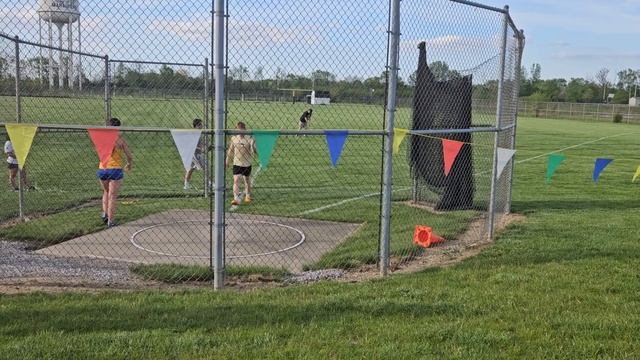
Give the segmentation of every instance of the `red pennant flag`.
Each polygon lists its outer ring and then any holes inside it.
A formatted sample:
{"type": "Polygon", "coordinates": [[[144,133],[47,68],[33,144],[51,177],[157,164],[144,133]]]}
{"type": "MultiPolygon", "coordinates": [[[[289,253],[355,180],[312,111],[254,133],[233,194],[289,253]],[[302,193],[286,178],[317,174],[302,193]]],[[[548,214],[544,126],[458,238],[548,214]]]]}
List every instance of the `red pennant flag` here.
{"type": "Polygon", "coordinates": [[[93,142],[102,164],[106,164],[114,148],[119,135],[118,129],[96,128],[91,129],[87,129],[87,130],[92,141],[93,142]]]}
{"type": "Polygon", "coordinates": [[[444,170],[445,176],[449,176],[448,175],[450,171],[461,148],[464,144],[463,142],[455,141],[454,140],[442,139],[442,143],[444,162],[444,170]]]}

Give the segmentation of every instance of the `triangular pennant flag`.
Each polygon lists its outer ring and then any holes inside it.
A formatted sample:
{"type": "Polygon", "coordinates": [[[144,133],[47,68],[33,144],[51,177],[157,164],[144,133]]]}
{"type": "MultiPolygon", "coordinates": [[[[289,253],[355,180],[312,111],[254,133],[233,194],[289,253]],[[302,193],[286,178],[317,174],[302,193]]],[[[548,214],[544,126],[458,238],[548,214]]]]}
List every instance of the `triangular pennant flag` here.
{"type": "Polygon", "coordinates": [[[632,182],[635,182],[636,180],[640,175],[640,167],[639,165],[634,175],[632,182]]]}
{"type": "Polygon", "coordinates": [[[27,156],[29,152],[36,132],[38,127],[36,125],[14,124],[5,124],[6,129],[17,159],[19,168],[22,170],[26,161],[27,156]]]}
{"type": "Polygon", "coordinates": [[[197,147],[201,136],[202,130],[178,130],[174,129],[170,130],[172,137],[177,148],[184,166],[185,170],[190,170],[195,151],[197,147]]]}
{"type": "Polygon", "coordinates": [[[551,182],[551,178],[552,176],[555,172],[558,166],[564,161],[566,157],[564,155],[560,154],[551,154],[548,158],[548,162],[546,176],[546,182],[549,183],[551,182]]]}
{"type": "Polygon", "coordinates": [[[112,153],[119,135],[119,129],[103,128],[93,128],[89,129],[86,129],[94,145],[99,157],[101,163],[105,165],[108,161],[111,154],[112,153]]]}
{"type": "Polygon", "coordinates": [[[504,169],[508,163],[514,155],[516,151],[516,150],[511,149],[507,149],[498,147],[497,150],[497,177],[498,179],[501,175],[504,169]]]}
{"type": "Polygon", "coordinates": [[[273,151],[279,135],[279,131],[253,131],[254,136],[260,164],[264,169],[266,169],[273,151]]]}
{"type": "Polygon", "coordinates": [[[342,151],[348,135],[348,131],[344,130],[345,131],[325,131],[325,135],[327,143],[332,164],[335,169],[337,162],[340,157],[342,151]]]}
{"type": "Polygon", "coordinates": [[[394,128],[393,141],[393,154],[397,154],[400,146],[405,137],[409,132],[409,130],[405,129],[398,128],[394,128]]]}
{"type": "Polygon", "coordinates": [[[602,158],[598,158],[595,160],[595,164],[593,174],[593,178],[592,176],[593,181],[597,183],[600,175],[603,170],[614,160],[612,159],[602,158]]]}
{"type": "Polygon", "coordinates": [[[460,150],[465,143],[454,140],[442,139],[442,145],[444,161],[444,173],[447,177],[451,169],[460,150]]]}

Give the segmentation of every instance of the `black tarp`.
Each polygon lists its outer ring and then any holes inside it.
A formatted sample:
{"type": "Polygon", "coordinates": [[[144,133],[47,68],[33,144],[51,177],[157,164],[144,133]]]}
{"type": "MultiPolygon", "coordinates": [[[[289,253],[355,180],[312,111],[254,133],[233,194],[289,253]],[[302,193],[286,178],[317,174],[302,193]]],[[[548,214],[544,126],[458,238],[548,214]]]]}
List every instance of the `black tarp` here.
{"type": "MultiPolygon", "coordinates": [[[[413,104],[412,130],[444,129],[470,129],[472,117],[472,75],[462,76],[449,79],[437,79],[428,66],[426,55],[426,46],[423,41],[419,46],[419,56],[413,104]]],[[[413,135],[410,139],[409,161],[414,179],[414,184],[420,184],[427,187],[430,191],[439,194],[439,199],[434,207],[438,210],[452,210],[467,209],[473,206],[474,187],[472,149],[470,145],[464,144],[448,176],[445,177],[441,140],[437,138],[413,135]]],[[[436,135],[438,137],[470,143],[472,139],[470,133],[463,134],[450,134],[436,135]]]]}

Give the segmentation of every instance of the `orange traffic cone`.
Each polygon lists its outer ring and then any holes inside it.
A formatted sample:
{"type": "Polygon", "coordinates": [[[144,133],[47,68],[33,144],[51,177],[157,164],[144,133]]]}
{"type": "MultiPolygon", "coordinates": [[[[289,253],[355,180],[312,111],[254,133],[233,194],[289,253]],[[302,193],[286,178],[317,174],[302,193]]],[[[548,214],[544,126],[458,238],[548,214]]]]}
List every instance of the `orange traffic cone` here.
{"type": "Polygon", "coordinates": [[[439,243],[444,242],[444,238],[437,235],[433,234],[431,227],[420,225],[416,225],[414,232],[413,241],[416,245],[426,248],[430,247],[431,245],[439,243]]]}

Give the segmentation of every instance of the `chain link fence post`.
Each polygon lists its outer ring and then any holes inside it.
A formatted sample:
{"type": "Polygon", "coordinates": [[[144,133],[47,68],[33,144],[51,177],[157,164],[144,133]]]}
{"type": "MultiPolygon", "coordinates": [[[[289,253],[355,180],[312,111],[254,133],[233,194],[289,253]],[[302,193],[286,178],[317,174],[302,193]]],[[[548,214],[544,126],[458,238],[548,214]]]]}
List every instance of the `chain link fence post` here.
{"type": "MultiPolygon", "coordinates": [[[[16,123],[21,123],[21,116],[22,112],[21,108],[20,77],[20,41],[19,36],[15,36],[15,89],[16,123]]],[[[22,221],[24,221],[24,197],[23,174],[21,168],[18,172],[19,218],[22,221]]],[[[21,166],[25,166],[22,163],[21,166]]]]}
{"type": "MultiPolygon", "coordinates": [[[[505,213],[510,213],[511,209],[513,188],[513,175],[515,164],[515,159],[512,159],[509,173],[509,187],[507,195],[507,200],[505,206],[505,213]]],[[[518,46],[517,61],[516,60],[517,69],[521,69],[522,56],[524,48],[525,37],[524,36],[524,30],[521,29],[517,37],[518,46]]],[[[511,100],[515,102],[517,108],[514,112],[514,116],[518,117],[518,109],[519,103],[518,99],[521,79],[521,71],[516,72],[515,84],[516,88],[513,93],[515,99],[511,100]]],[[[511,149],[515,149],[516,142],[517,120],[513,124],[513,128],[510,129],[511,133],[510,142],[511,149]]]]}
{"type": "Polygon", "coordinates": [[[224,160],[225,155],[224,138],[225,134],[224,129],[225,120],[224,97],[225,76],[224,71],[225,67],[224,56],[225,12],[225,0],[214,0],[214,24],[213,34],[214,38],[215,104],[214,144],[215,148],[215,174],[214,181],[215,185],[214,206],[213,237],[214,245],[213,249],[214,271],[214,289],[219,290],[224,287],[225,274],[224,271],[224,237],[225,233],[224,214],[225,185],[224,176],[224,160]]]}
{"type": "Polygon", "coordinates": [[[110,89],[110,65],[109,56],[105,54],[104,61],[104,99],[105,121],[105,125],[109,126],[109,120],[111,117],[110,89]]]}
{"type": "MultiPolygon", "coordinates": [[[[204,61],[203,72],[203,82],[204,88],[203,101],[204,123],[204,128],[208,130],[209,128],[209,93],[209,59],[205,57],[204,61]]],[[[207,170],[209,167],[209,157],[205,155],[204,158],[203,180],[204,182],[204,196],[209,198],[210,194],[210,190],[211,184],[209,173],[207,170]]],[[[209,140],[208,135],[204,134],[204,143],[206,151],[205,153],[207,155],[210,143],[209,140]]]]}
{"type": "Polygon", "coordinates": [[[380,274],[385,277],[388,273],[390,238],[391,214],[391,197],[393,185],[393,160],[392,156],[393,146],[394,119],[396,110],[399,48],[400,40],[400,0],[392,0],[391,9],[390,33],[388,70],[389,74],[388,91],[388,95],[386,109],[386,123],[384,149],[384,165],[381,224],[380,239],[380,274]]]}
{"type": "Polygon", "coordinates": [[[498,148],[502,114],[503,114],[503,105],[505,65],[507,40],[508,18],[508,6],[505,6],[503,16],[504,17],[502,31],[500,60],[498,84],[498,92],[496,116],[496,130],[494,138],[493,160],[491,184],[489,211],[489,224],[488,235],[489,239],[493,239],[495,222],[496,202],[496,190],[498,179],[497,167],[498,165],[498,148]]]}

